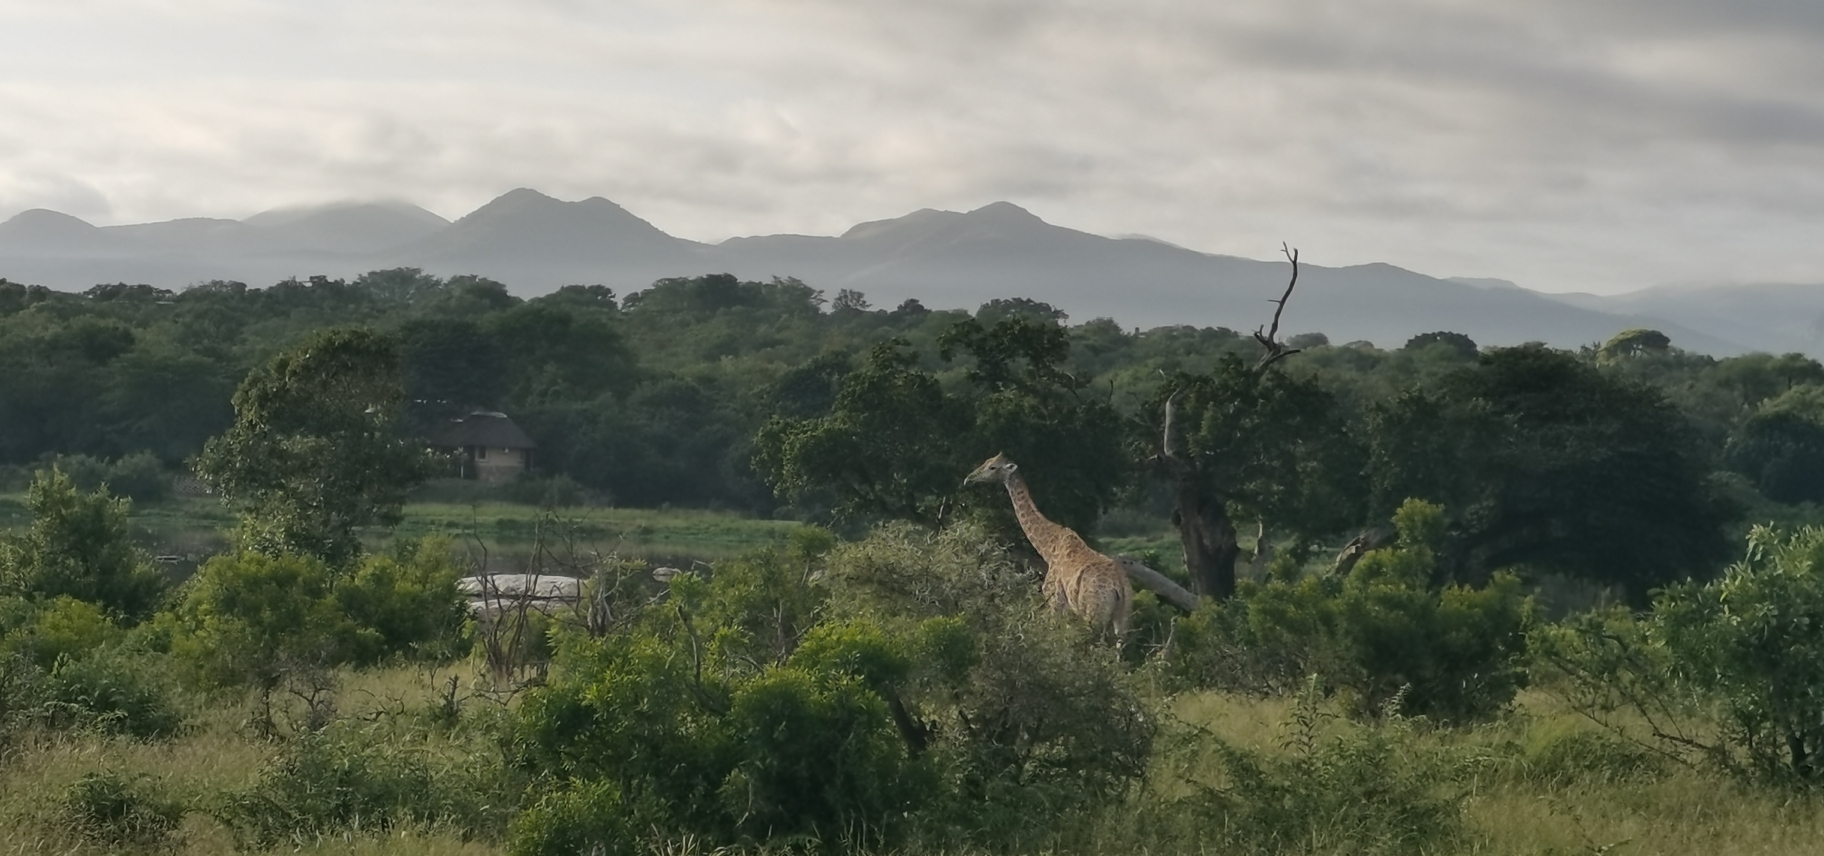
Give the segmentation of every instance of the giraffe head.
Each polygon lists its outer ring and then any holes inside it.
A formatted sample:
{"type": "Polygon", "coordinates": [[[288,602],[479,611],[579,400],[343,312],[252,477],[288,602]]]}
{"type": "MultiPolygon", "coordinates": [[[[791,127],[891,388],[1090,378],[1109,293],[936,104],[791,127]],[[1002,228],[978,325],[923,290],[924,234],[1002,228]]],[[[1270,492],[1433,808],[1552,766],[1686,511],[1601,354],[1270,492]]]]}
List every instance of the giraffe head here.
{"type": "Polygon", "coordinates": [[[1008,478],[1017,470],[1018,466],[1002,452],[987,460],[966,477],[963,485],[991,482],[1004,484],[1008,478]]]}

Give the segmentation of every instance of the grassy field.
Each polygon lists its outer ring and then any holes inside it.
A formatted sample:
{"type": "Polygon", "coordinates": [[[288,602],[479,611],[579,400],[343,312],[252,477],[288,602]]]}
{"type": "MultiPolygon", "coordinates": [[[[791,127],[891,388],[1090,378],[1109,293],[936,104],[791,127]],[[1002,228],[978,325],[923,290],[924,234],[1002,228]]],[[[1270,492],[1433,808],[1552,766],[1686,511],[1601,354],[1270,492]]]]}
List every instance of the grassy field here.
{"type": "Polygon", "coordinates": [[[390,537],[446,536],[458,541],[479,538],[492,548],[521,552],[539,543],[552,548],[574,543],[578,548],[630,558],[712,561],[732,557],[757,548],[784,543],[790,532],[800,524],[794,522],[753,519],[726,512],[672,509],[666,510],[581,507],[543,511],[531,506],[504,503],[468,504],[409,504],[405,520],[390,537]]]}
{"type": "MultiPolygon", "coordinates": [[[[1654,854],[1660,856],[1753,854],[1780,856],[1816,853],[1824,830],[1824,802],[1788,792],[1740,785],[1714,772],[1652,762],[1636,752],[1565,754],[1552,747],[1585,745],[1574,740],[1593,728],[1542,693],[1528,692],[1513,714],[1496,724],[1461,730],[1433,730],[1409,724],[1385,725],[1403,752],[1432,759],[1441,771],[1433,790],[1461,797],[1468,837],[1446,852],[1511,856],[1547,854],[1654,854]]],[[[232,833],[209,810],[226,793],[246,788],[279,756],[281,743],[256,736],[248,724],[257,709],[244,698],[197,702],[190,730],[173,741],[152,744],[86,735],[30,733],[0,752],[0,855],[111,852],[77,838],[60,818],[60,801],[77,779],[94,771],[149,777],[189,806],[172,853],[219,854],[235,852],[232,833]]],[[[1292,702],[1198,693],[1175,698],[1167,704],[1182,733],[1201,729],[1227,743],[1273,756],[1297,752],[1292,702]]],[[[337,697],[338,715],[357,722],[412,716],[433,706],[452,676],[466,689],[474,679],[460,666],[440,671],[403,668],[343,674],[337,697]]],[[[488,854],[501,852],[499,844],[433,829],[394,830],[381,833],[352,832],[291,842],[278,849],[307,853],[488,854]]],[[[1139,831],[1130,808],[1111,814],[1102,833],[1081,852],[1131,852],[1139,831]]],[[[470,694],[459,692],[464,717],[479,720],[499,715],[501,702],[470,694]]],[[[1332,842],[1286,842],[1278,853],[1352,853],[1355,848],[1332,842]]],[[[1364,728],[1324,714],[1319,730],[1335,736],[1364,728]]],[[[654,853],[692,853],[688,844],[655,842],[654,853]]],[[[443,746],[452,752],[475,752],[475,741],[461,747],[452,739],[443,746]]]]}
{"type": "MultiPolygon", "coordinates": [[[[761,547],[783,543],[798,523],[750,518],[727,512],[684,509],[643,509],[580,507],[545,510],[529,505],[489,501],[470,503],[413,503],[406,505],[404,522],[394,531],[373,531],[367,540],[376,549],[399,537],[445,536],[463,546],[484,547],[491,559],[512,563],[541,543],[549,549],[612,553],[624,558],[687,565],[693,561],[715,562],[761,547]]],[[[129,515],[136,543],[154,555],[182,557],[181,567],[227,548],[227,533],[235,526],[234,515],[216,499],[177,497],[154,503],[134,504],[129,515]]],[[[19,528],[30,522],[19,494],[0,495],[0,529],[19,528]]]]}

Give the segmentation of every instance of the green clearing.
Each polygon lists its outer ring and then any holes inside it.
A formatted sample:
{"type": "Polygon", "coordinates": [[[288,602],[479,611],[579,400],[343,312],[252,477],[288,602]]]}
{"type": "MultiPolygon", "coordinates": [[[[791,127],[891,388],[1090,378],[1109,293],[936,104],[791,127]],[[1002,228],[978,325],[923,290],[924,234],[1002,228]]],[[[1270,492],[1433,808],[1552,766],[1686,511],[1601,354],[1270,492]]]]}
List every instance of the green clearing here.
{"type": "MultiPolygon", "coordinates": [[[[441,536],[461,544],[483,544],[492,554],[523,555],[542,543],[547,549],[614,554],[622,558],[678,562],[723,560],[754,549],[780,544],[799,523],[757,519],[730,512],[687,509],[647,509],[588,507],[543,509],[527,504],[489,501],[470,503],[432,502],[407,504],[404,521],[396,530],[371,532],[365,540],[374,548],[398,538],[441,536]]],[[[226,549],[226,535],[235,525],[234,515],[216,499],[177,497],[154,503],[134,503],[129,516],[136,543],[154,555],[176,555],[191,561],[226,549]]],[[[20,493],[0,495],[0,530],[22,527],[29,522],[20,493]]]]}
{"type": "Polygon", "coordinates": [[[405,520],[390,537],[444,536],[458,542],[479,539],[490,548],[522,553],[538,545],[561,551],[573,546],[579,551],[615,554],[623,558],[716,561],[759,548],[783,543],[798,523],[755,519],[728,512],[676,509],[579,508],[541,509],[526,505],[494,502],[470,504],[436,503],[408,504],[405,520]]]}

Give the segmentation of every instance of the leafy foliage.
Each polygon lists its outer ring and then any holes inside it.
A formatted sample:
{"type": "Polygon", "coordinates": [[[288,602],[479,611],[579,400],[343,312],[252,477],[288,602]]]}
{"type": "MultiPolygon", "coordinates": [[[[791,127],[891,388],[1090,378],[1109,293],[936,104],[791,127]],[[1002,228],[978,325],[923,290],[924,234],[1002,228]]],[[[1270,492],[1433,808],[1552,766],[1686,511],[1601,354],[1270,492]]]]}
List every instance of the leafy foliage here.
{"type": "Polygon", "coordinates": [[[1183,623],[1169,667],[1179,680],[1193,684],[1290,693],[1308,675],[1316,675],[1326,689],[1346,691],[1358,712],[1376,716],[1395,703],[1399,713],[1454,722],[1487,718],[1502,711],[1526,683],[1525,645],[1530,609],[1515,577],[1500,574],[1486,589],[1432,588],[1437,547],[1444,537],[1444,510],[1420,501],[1407,501],[1394,518],[1400,536],[1396,546],[1368,552],[1344,578],[1314,577],[1246,585],[1236,605],[1207,605],[1183,623]]]}
{"type": "Polygon", "coordinates": [[[1376,507],[1389,508],[1412,496],[1451,508],[1453,539],[1441,550],[1441,572],[1461,581],[1485,580],[1501,567],[1555,572],[1604,584],[1622,585],[1637,599],[1652,587],[1682,576],[1705,574],[1726,550],[1723,527],[1733,511],[1710,489],[1694,439],[1664,397],[1651,388],[1608,376],[1566,354],[1529,346],[1486,353],[1476,365],[1447,375],[1434,387],[1411,391],[1375,412],[1370,466],[1376,507]]]}
{"type": "Polygon", "coordinates": [[[798,501],[824,490],[833,495],[836,511],[849,516],[875,516],[934,521],[942,498],[958,479],[965,459],[945,437],[954,437],[967,426],[967,411],[945,394],[935,378],[917,368],[917,360],[900,341],[877,346],[862,367],[845,378],[828,414],[814,419],[775,418],[763,428],[756,442],[756,465],[782,495],[798,501]]]}
{"type": "Polygon", "coordinates": [[[1806,528],[1786,536],[1759,526],[1749,535],[1747,556],[1712,583],[1683,583],[1668,588],[1654,603],[1651,632],[1665,645],[1674,678],[1721,700],[1727,737],[1763,773],[1815,780],[1824,769],[1818,756],[1824,749],[1824,725],[1815,714],[1824,704],[1824,642],[1815,631],[1824,620],[1824,529],[1806,528]]]}
{"type": "Polygon", "coordinates": [[[543,853],[600,847],[605,852],[629,852],[644,834],[699,836],[711,843],[799,841],[824,849],[954,836],[1014,841],[1047,825],[1035,811],[1090,807],[1096,798],[1116,795],[1144,769],[1153,726],[1111,650],[1093,648],[1082,630],[1043,612],[1004,554],[963,546],[973,531],[944,540],[937,551],[888,533],[824,556],[829,544],[805,537],[791,552],[752,556],[703,580],[685,574],[672,578],[667,606],[651,610],[630,635],[567,640],[552,684],[527,698],[512,739],[518,766],[537,778],[525,814],[513,826],[515,852],[543,853]],[[931,565],[941,568],[916,590],[924,605],[889,617],[887,595],[892,569],[931,565]],[[972,602],[984,578],[1006,595],[990,603],[972,602]],[[827,617],[834,592],[842,592],[844,619],[827,617]],[[964,614],[946,614],[945,604],[965,602],[964,614]]]}
{"type": "MultiPolygon", "coordinates": [[[[1234,593],[1236,560],[1239,554],[1234,517],[1252,518],[1306,537],[1335,533],[1360,519],[1362,448],[1339,413],[1334,397],[1313,381],[1281,371],[1262,371],[1229,354],[1209,373],[1176,375],[1158,388],[1151,411],[1163,414],[1169,401],[1173,406],[1172,449],[1158,451],[1176,466],[1168,471],[1176,492],[1174,518],[1184,537],[1194,592],[1220,598],[1234,593]]],[[[1159,434],[1149,432],[1147,447],[1157,449],[1159,434]]]]}
{"type": "Polygon", "coordinates": [[[435,659],[454,653],[452,644],[467,612],[455,586],[457,572],[443,543],[403,544],[393,555],[368,558],[349,574],[339,573],[316,557],[297,555],[269,556],[251,552],[219,556],[206,563],[185,590],[184,601],[164,619],[171,652],[203,682],[221,685],[247,684],[270,689],[290,670],[350,663],[371,665],[395,654],[435,659]]]}
{"type": "Polygon", "coordinates": [[[276,358],[248,378],[234,396],[236,422],[227,432],[209,442],[197,460],[197,471],[242,513],[243,546],[269,554],[304,552],[340,566],[353,561],[361,550],[355,529],[369,524],[392,525],[399,521],[406,492],[428,475],[429,462],[422,450],[396,432],[402,393],[397,347],[385,337],[359,329],[328,330],[276,358]]]}
{"type": "Polygon", "coordinates": [[[36,474],[27,492],[26,507],[32,516],[31,526],[22,533],[0,533],[0,589],[43,599],[66,597],[94,604],[113,616],[128,622],[144,619],[158,605],[166,584],[164,578],[151,568],[145,556],[130,543],[126,501],[112,497],[103,488],[87,494],[78,491],[68,476],[55,469],[36,474]]]}
{"type": "MultiPolygon", "coordinates": [[[[971,319],[955,324],[940,337],[939,358],[961,364],[969,387],[961,393],[947,392],[937,377],[922,368],[906,340],[894,340],[876,347],[858,370],[839,374],[840,386],[826,414],[804,417],[779,416],[768,422],[756,439],[755,465],[782,496],[796,503],[823,497],[840,516],[864,519],[903,519],[935,525],[948,505],[958,479],[981,459],[1000,451],[1024,462],[1035,490],[1046,496],[1047,515],[1087,532],[1127,478],[1121,445],[1126,426],[1110,405],[1083,394],[1084,384],[1064,369],[1071,342],[1064,328],[1017,312],[987,327],[971,319]]],[[[797,375],[778,394],[815,394],[818,377],[797,375]]],[[[1011,514],[999,502],[993,506],[1004,530],[1012,531],[1011,514]]],[[[823,383],[835,381],[826,366],[823,383]]]]}
{"type": "Polygon", "coordinates": [[[174,691],[165,677],[166,664],[155,656],[114,648],[97,650],[79,657],[66,657],[57,661],[43,683],[37,717],[52,728],[81,729],[145,739],[169,738],[179,733],[185,719],[174,691]]]}
{"type": "Polygon", "coordinates": [[[1748,419],[1730,440],[1725,451],[1725,460],[1731,469],[1747,477],[1763,495],[1780,503],[1824,502],[1824,425],[1791,411],[1772,411],[1758,414],[1748,419]]]}

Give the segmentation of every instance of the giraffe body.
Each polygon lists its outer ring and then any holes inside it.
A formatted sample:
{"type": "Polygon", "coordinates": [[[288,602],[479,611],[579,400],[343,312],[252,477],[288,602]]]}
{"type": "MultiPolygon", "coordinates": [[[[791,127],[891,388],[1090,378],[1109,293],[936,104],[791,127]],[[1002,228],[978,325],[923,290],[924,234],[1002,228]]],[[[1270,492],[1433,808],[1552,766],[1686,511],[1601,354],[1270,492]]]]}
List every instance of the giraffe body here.
{"type": "Polygon", "coordinates": [[[1126,572],[1116,560],[1094,550],[1073,530],[1049,520],[1039,512],[1023,479],[1018,473],[1016,464],[1002,454],[990,459],[967,477],[964,483],[998,482],[1006,487],[1021,529],[1047,566],[1042,592],[1053,609],[1074,614],[1098,628],[1112,628],[1118,641],[1125,636],[1131,611],[1132,595],[1126,572]]]}

